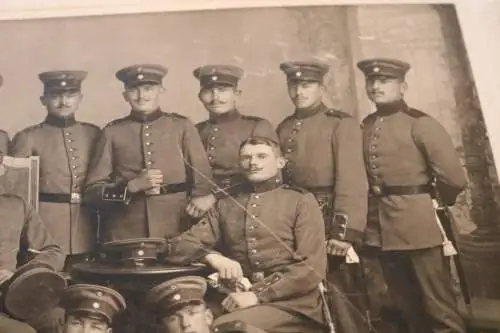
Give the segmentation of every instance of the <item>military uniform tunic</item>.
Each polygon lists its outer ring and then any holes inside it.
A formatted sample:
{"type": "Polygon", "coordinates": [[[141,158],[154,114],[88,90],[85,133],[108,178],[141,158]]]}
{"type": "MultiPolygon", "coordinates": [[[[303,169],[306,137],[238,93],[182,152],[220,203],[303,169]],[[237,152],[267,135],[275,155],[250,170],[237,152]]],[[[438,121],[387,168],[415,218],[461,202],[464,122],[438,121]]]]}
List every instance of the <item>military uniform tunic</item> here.
{"type": "Polygon", "coordinates": [[[34,250],[31,254],[32,262],[42,262],[48,264],[56,271],[60,271],[64,263],[65,257],[60,248],[51,236],[38,214],[30,209],[23,199],[15,195],[3,194],[0,197],[0,221],[2,221],[0,237],[0,268],[14,272],[18,264],[17,259],[18,251],[34,250]]]}
{"type": "MultiPolygon", "coordinates": [[[[313,195],[285,186],[280,186],[270,181],[242,192],[235,197],[237,203],[231,198],[225,198],[219,201],[206,217],[188,231],[170,241],[168,245],[167,257],[169,261],[179,264],[186,264],[201,258],[210,253],[217,244],[222,244],[219,249],[223,255],[240,263],[244,274],[253,284],[253,289],[262,304],[273,306],[294,313],[300,313],[317,322],[323,323],[323,316],[320,295],[317,287],[326,275],[326,254],[324,242],[324,227],[321,212],[313,195]]],[[[248,322],[257,326],[258,318],[248,322]]]]}
{"type": "Polygon", "coordinates": [[[104,241],[109,241],[142,237],[170,237],[178,234],[190,226],[183,220],[188,194],[194,197],[210,194],[211,172],[205,151],[195,127],[188,119],[180,115],[164,113],[158,110],[147,115],[132,111],[128,116],[114,121],[105,127],[96,148],[91,165],[86,188],[86,200],[100,206],[103,224],[104,241]],[[132,195],[126,192],[127,183],[139,175],[145,168],[158,169],[162,171],[165,186],[174,185],[180,189],[163,194],[146,196],[143,191],[132,195]]]}
{"type": "MultiPolygon", "coordinates": [[[[412,109],[402,103],[398,106],[385,111],[381,110],[370,115],[363,121],[364,129],[363,142],[367,173],[371,187],[412,186],[429,184],[434,176],[457,194],[464,188],[466,181],[464,172],[455,149],[447,132],[435,119],[420,111],[412,109]]],[[[370,196],[370,213],[365,237],[368,245],[380,246],[384,250],[402,250],[427,248],[440,245],[443,240],[437,223],[430,193],[411,195],[370,196]]]]}
{"type": "Polygon", "coordinates": [[[233,110],[221,115],[213,117],[196,125],[207,153],[210,165],[216,182],[223,187],[234,185],[238,182],[239,168],[239,153],[240,145],[247,139],[253,136],[259,136],[278,139],[270,122],[262,118],[250,116],[241,115],[238,110],[233,110]]]}
{"type": "Polygon", "coordinates": [[[81,205],[81,199],[87,174],[90,157],[100,131],[98,127],[92,124],[76,121],[72,118],[64,119],[49,115],[43,123],[27,128],[16,135],[13,140],[10,155],[19,157],[40,156],[40,181],[39,185],[40,193],[39,214],[46,223],[48,231],[62,248],[66,254],[80,254],[92,250],[96,236],[92,210],[81,205]]]}
{"type": "Polygon", "coordinates": [[[350,115],[329,109],[323,103],[315,109],[306,112],[298,111],[288,117],[279,125],[277,130],[282,150],[288,162],[284,171],[284,178],[286,182],[309,190],[315,194],[323,207],[328,233],[332,228],[332,223],[335,219],[335,214],[345,214],[348,218],[346,234],[332,234],[328,237],[353,241],[361,239],[366,223],[366,215],[367,207],[366,203],[367,191],[366,174],[364,168],[361,146],[361,133],[359,124],[350,115]]]}

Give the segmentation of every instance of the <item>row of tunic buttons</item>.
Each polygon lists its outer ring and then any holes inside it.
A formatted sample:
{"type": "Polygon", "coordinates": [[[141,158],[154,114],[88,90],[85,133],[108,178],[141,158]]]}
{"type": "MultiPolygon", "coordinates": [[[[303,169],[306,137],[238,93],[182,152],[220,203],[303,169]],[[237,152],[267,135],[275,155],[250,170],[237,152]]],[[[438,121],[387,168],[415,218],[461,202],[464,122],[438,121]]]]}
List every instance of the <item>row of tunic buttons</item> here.
{"type": "MultiPolygon", "coordinates": [[[[250,217],[252,220],[251,224],[249,225],[248,230],[251,231],[255,230],[257,228],[256,221],[257,215],[251,213],[250,217]]],[[[257,249],[253,248],[252,249],[250,244],[249,248],[249,252],[251,255],[255,255],[258,253],[257,249]]],[[[257,239],[254,237],[248,237],[248,242],[252,243],[256,243],[257,239]]],[[[257,194],[253,195],[252,194],[252,198],[257,200],[261,198],[261,196],[257,194]]],[[[253,203],[249,206],[252,208],[256,208],[258,204],[254,203],[253,203]]],[[[257,266],[261,264],[258,260],[253,263],[257,266]]]]}
{"type": "MultiPolygon", "coordinates": [[[[376,153],[377,145],[375,141],[377,141],[379,137],[379,133],[375,133],[371,135],[370,152],[370,158],[371,162],[370,166],[372,170],[376,170],[378,167],[378,165],[374,163],[374,160],[377,159],[378,155],[376,153]]],[[[379,132],[381,131],[381,127],[376,125],[375,130],[375,132],[379,132]]],[[[384,122],[384,118],[378,118],[379,122],[384,122]]],[[[376,178],[378,176],[374,175],[375,179],[376,178]]]]}
{"type": "Polygon", "coordinates": [[[218,132],[220,128],[216,127],[211,127],[210,130],[210,135],[209,139],[210,141],[207,147],[208,159],[210,161],[214,160],[215,158],[214,154],[216,149],[215,145],[214,144],[216,137],[214,132],[218,132]]]}
{"type": "Polygon", "coordinates": [[[152,151],[150,150],[149,149],[152,144],[152,142],[148,141],[149,137],[151,136],[151,132],[149,131],[152,126],[150,125],[144,125],[144,132],[146,149],[145,153],[146,155],[145,160],[146,158],[146,165],[149,166],[153,165],[155,161],[151,160],[152,156],[152,151]]]}
{"type": "MultiPolygon", "coordinates": [[[[295,138],[301,127],[303,123],[303,122],[299,120],[297,121],[296,121],[292,130],[290,136],[287,141],[287,147],[285,151],[287,153],[291,153],[295,150],[290,146],[295,142],[295,138]]],[[[285,169],[285,171],[290,181],[293,175],[293,161],[289,160],[288,159],[287,166],[285,169]]]]}
{"type": "MultiPolygon", "coordinates": [[[[75,141],[72,137],[72,132],[66,130],[66,131],[63,132],[67,139],[66,140],[67,144],[66,146],[68,151],[69,151],[70,164],[70,168],[74,173],[78,167],[78,165],[76,161],[78,160],[78,156],[76,153],[77,150],[72,145],[75,141]]],[[[75,181],[79,179],[79,175],[73,174],[73,178],[75,181]]],[[[73,186],[73,190],[78,187],[78,183],[74,183],[73,186]]]]}

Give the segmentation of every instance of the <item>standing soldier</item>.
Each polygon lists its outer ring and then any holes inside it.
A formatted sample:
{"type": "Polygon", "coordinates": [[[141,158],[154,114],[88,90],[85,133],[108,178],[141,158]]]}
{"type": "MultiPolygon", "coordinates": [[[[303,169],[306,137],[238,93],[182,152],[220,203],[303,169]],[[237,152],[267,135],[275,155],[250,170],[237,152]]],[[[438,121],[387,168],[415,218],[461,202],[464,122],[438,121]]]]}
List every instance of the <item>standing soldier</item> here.
{"type": "Polygon", "coordinates": [[[48,114],[42,123],[22,130],[13,138],[10,155],[18,157],[40,156],[40,182],[39,211],[40,215],[47,225],[49,232],[60,245],[67,256],[66,270],[75,262],[85,260],[95,244],[95,230],[92,219],[93,214],[88,208],[81,206],[81,198],[87,173],[90,156],[100,131],[97,126],[75,120],[75,114],[82,100],[81,84],[88,74],[83,71],[51,71],[38,74],[44,85],[43,96],[40,97],[41,102],[46,108],[48,114]]]}
{"type": "Polygon", "coordinates": [[[332,290],[330,300],[333,304],[333,310],[340,332],[364,332],[367,326],[362,317],[362,288],[360,283],[358,267],[345,264],[345,257],[350,248],[361,241],[366,222],[367,204],[367,182],[363,162],[361,132],[358,122],[351,116],[340,111],[330,109],[323,104],[322,99],[325,89],[323,79],[329,68],[326,64],[319,62],[287,62],[281,64],[280,68],[287,76],[288,93],[296,108],[294,113],[283,121],[278,127],[277,131],[287,164],[284,170],[284,179],[286,183],[304,188],[313,193],[320,205],[324,217],[329,263],[327,279],[332,290]]]}
{"type": "Polygon", "coordinates": [[[238,88],[238,82],[243,74],[243,70],[239,67],[227,65],[207,65],[194,70],[193,74],[200,82],[201,87],[198,97],[209,114],[209,119],[196,125],[207,153],[217,187],[213,191],[213,201],[217,197],[222,197],[235,191],[242,182],[240,175],[238,155],[241,143],[252,136],[276,137],[273,127],[269,121],[259,117],[242,115],[237,108],[237,101],[242,92],[238,88]]]}
{"type": "Polygon", "coordinates": [[[117,78],[124,83],[125,89],[123,96],[130,105],[132,110],[126,117],[113,121],[105,127],[97,144],[91,165],[85,194],[88,201],[101,206],[104,225],[104,240],[109,241],[146,237],[170,237],[178,234],[189,227],[184,212],[190,195],[193,215],[199,216],[211,207],[210,194],[211,171],[206,154],[195,126],[185,117],[174,113],[165,113],[160,109],[159,98],[163,91],[162,80],[168,70],[160,65],[146,64],[126,67],[116,73],[117,78]]]}
{"type": "Polygon", "coordinates": [[[376,111],[364,119],[364,154],[370,187],[369,206],[374,213],[369,216],[366,234],[366,243],[381,250],[381,263],[391,297],[407,325],[401,332],[465,332],[464,323],[458,312],[456,300],[452,288],[449,263],[444,256],[442,247],[443,239],[436,218],[431,195],[433,177],[437,180],[437,186],[448,205],[452,205],[466,183],[465,175],[451,140],[445,129],[434,119],[425,113],[407,106],[403,98],[407,88],[405,76],[411,65],[401,61],[390,59],[370,59],[359,62],[358,66],[366,78],[366,91],[370,100],[376,104],[376,111]]]}

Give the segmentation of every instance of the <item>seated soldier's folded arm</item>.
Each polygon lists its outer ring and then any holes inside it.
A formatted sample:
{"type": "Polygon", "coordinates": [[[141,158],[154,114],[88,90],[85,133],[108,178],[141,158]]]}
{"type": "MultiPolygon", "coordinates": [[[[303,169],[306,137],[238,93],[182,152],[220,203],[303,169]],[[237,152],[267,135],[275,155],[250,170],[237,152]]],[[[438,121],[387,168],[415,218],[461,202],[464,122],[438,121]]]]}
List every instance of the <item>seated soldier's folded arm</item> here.
{"type": "Polygon", "coordinates": [[[220,233],[219,218],[217,209],[214,207],[195,225],[185,232],[178,236],[167,240],[165,252],[165,260],[171,263],[182,265],[190,264],[197,261],[202,261],[209,253],[217,253],[217,251],[213,250],[220,238],[220,233]]]}
{"type": "Polygon", "coordinates": [[[296,218],[294,230],[295,242],[296,246],[294,255],[295,263],[283,265],[281,270],[270,275],[263,280],[253,285],[251,289],[257,296],[261,303],[266,303],[299,296],[309,293],[316,288],[326,275],[326,253],[324,231],[324,222],[321,211],[313,195],[308,193],[304,195],[302,199],[296,207],[296,218]]]}
{"type": "Polygon", "coordinates": [[[20,248],[27,250],[32,259],[26,265],[34,265],[38,264],[47,265],[57,272],[62,271],[65,260],[65,256],[60,246],[56,244],[53,238],[49,233],[37,212],[34,211],[25,204],[25,223],[22,232],[20,242],[20,248]]]}
{"type": "Polygon", "coordinates": [[[109,132],[105,128],[97,141],[89,166],[89,173],[87,177],[83,199],[84,203],[98,206],[108,203],[121,203],[128,204],[131,199],[131,193],[127,190],[128,180],[122,179],[116,179],[113,175],[113,158],[112,143],[109,132]]]}

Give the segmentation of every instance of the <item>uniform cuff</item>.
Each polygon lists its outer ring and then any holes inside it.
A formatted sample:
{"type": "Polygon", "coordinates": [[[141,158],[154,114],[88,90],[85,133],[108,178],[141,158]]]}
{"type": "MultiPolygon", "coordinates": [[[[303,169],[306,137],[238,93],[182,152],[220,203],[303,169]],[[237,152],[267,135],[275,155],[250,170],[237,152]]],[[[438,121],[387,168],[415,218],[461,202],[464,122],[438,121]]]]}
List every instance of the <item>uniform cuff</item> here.
{"type": "Polygon", "coordinates": [[[281,280],[284,274],[277,272],[275,272],[264,279],[252,285],[251,291],[255,293],[260,303],[268,303],[273,301],[277,296],[275,288],[272,288],[273,285],[281,280]]]}

